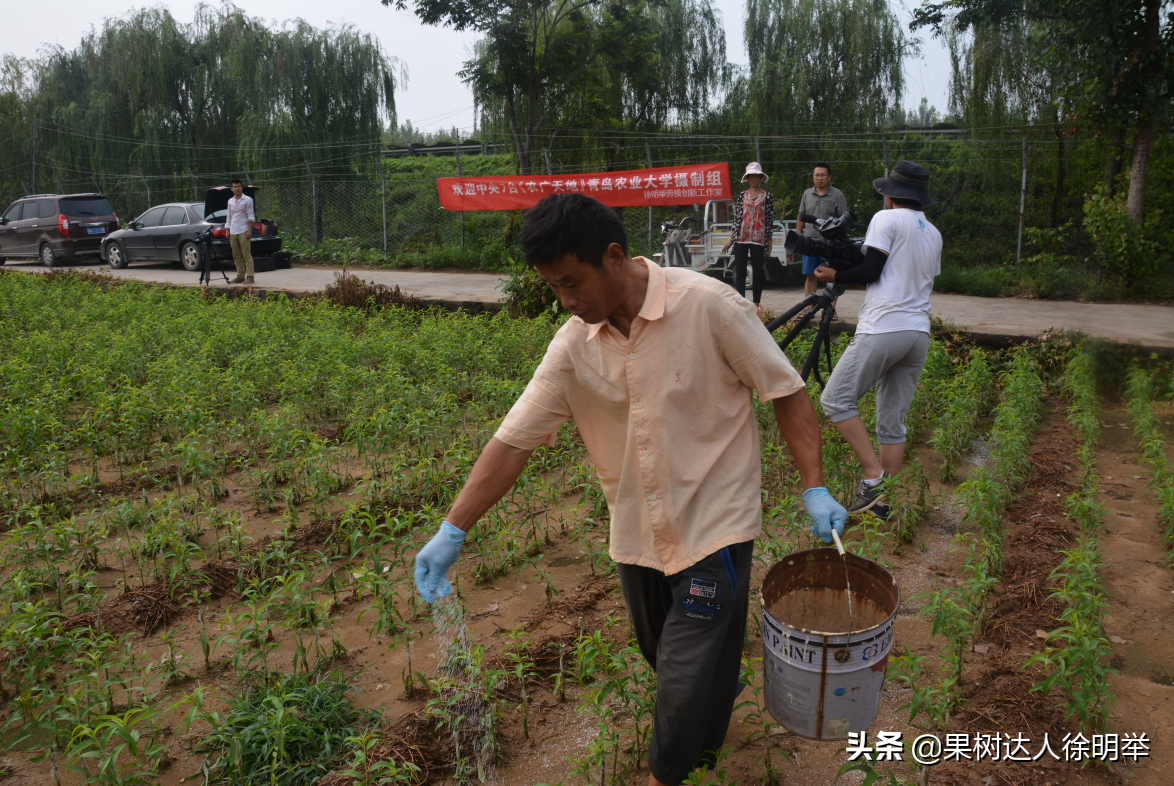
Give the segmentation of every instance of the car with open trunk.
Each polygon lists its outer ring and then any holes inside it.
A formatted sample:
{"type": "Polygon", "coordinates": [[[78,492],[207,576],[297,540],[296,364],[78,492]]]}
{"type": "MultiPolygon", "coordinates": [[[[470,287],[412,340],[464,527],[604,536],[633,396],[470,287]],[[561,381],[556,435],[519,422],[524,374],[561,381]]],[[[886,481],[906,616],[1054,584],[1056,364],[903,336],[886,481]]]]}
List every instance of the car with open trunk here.
{"type": "MultiPolygon", "coordinates": [[[[128,223],[126,227],[110,234],[102,245],[101,256],[111,268],[120,269],[135,261],[179,262],[186,270],[196,272],[203,264],[204,244],[196,238],[206,230],[212,228],[210,245],[213,260],[232,260],[232,254],[228,229],[225,225],[228,199],[233,195],[229,187],[220,186],[207,190],[204,202],[176,202],[154,206],[128,223]]],[[[282,243],[276,221],[258,218],[250,224],[250,245],[258,271],[289,266],[289,254],[281,251],[282,243]],[[260,261],[267,257],[273,257],[271,268],[260,261]]],[[[259,189],[251,185],[244,188],[245,195],[253,197],[259,189]]]]}

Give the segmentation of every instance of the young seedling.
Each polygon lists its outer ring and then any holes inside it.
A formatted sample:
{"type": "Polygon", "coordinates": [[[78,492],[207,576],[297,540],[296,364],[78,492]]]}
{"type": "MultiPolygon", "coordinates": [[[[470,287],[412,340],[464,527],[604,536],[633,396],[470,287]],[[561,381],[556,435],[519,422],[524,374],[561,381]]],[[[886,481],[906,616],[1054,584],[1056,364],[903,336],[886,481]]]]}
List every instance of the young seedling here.
{"type": "Polygon", "coordinates": [[[528,715],[529,705],[529,700],[527,692],[527,685],[530,679],[537,676],[533,661],[528,657],[529,637],[522,629],[515,628],[508,633],[509,643],[503,648],[503,652],[513,665],[512,674],[519,684],[522,701],[520,707],[522,715],[523,735],[525,739],[529,739],[528,715]]]}

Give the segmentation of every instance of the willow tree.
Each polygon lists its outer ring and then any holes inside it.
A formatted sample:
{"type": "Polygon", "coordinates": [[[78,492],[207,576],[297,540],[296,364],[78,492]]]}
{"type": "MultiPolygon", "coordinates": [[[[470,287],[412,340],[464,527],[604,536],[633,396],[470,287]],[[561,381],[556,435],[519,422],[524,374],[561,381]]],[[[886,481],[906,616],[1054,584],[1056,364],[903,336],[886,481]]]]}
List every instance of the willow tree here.
{"type": "Polygon", "coordinates": [[[35,61],[6,54],[0,60],[0,188],[14,194],[18,193],[19,184],[28,177],[30,170],[30,160],[32,133],[32,119],[27,110],[34,95],[37,65],[35,61]]]}
{"type": "Polygon", "coordinates": [[[753,119],[773,133],[851,126],[871,128],[882,124],[900,104],[904,88],[903,63],[910,44],[886,0],[747,0],[744,32],[749,62],[747,72],[730,91],[730,112],[753,119]]]}
{"type": "Polygon", "coordinates": [[[950,111],[972,126],[986,126],[995,129],[984,133],[998,135],[998,128],[1014,125],[1038,124],[1040,129],[1049,129],[1056,142],[1055,181],[1051,206],[1051,222],[1054,227],[1060,224],[1067,166],[1067,136],[1072,131],[1066,120],[1069,104],[1058,84],[1056,71],[1051,66],[1038,40],[1046,33],[1040,24],[1021,17],[999,24],[979,20],[966,30],[955,24],[948,27],[943,36],[950,52],[952,68],[949,105],[950,111]]]}
{"type": "Polygon", "coordinates": [[[606,53],[599,85],[613,94],[612,116],[630,128],[662,129],[666,126],[690,126],[709,114],[713,100],[719,97],[730,82],[731,67],[726,58],[726,46],[722,16],[709,0],[665,0],[661,3],[642,3],[631,7],[623,22],[627,31],[623,44],[606,53]]]}
{"type": "Polygon", "coordinates": [[[274,29],[227,3],[219,6],[199,5],[192,24],[179,23],[164,7],[148,8],[106,21],[101,29],[88,33],[74,49],[56,48],[40,59],[35,88],[22,107],[27,117],[36,106],[38,157],[63,171],[186,176],[188,169],[220,172],[300,164],[304,160],[342,159],[359,150],[368,155],[379,146],[382,128],[395,120],[394,90],[405,74],[374,37],[346,25],[319,30],[300,20],[274,29]]]}
{"type": "Polygon", "coordinates": [[[999,25],[980,23],[967,30],[951,27],[945,38],[951,56],[950,111],[973,125],[992,125],[1008,122],[1028,123],[1053,120],[1056,91],[1054,78],[1036,42],[1041,29],[1026,20],[1018,20],[1013,24],[999,25]]]}
{"type": "MultiPolygon", "coordinates": [[[[521,173],[530,173],[539,140],[550,134],[552,125],[567,124],[606,129],[648,128],[695,119],[706,111],[728,75],[721,18],[710,0],[456,0],[415,0],[414,11],[424,23],[480,32],[482,36],[460,74],[473,91],[484,124],[505,126],[513,139],[521,173]]],[[[408,0],[383,0],[384,4],[405,8],[408,0]]]]}
{"type": "Polygon", "coordinates": [[[1155,130],[1174,116],[1174,3],[1167,0],[969,0],[925,0],[916,11],[911,27],[930,27],[938,35],[951,28],[966,30],[980,24],[1002,29],[1026,21],[1038,26],[1042,33],[1037,39],[1040,52],[1055,72],[1057,86],[1082,121],[1114,141],[1119,148],[1132,154],[1132,160],[1127,207],[1129,216],[1140,225],[1144,217],[1146,189],[1155,130]]]}
{"type": "MultiPolygon", "coordinates": [[[[561,147],[559,159],[565,164],[599,164],[598,147],[565,136],[576,133],[575,129],[590,128],[604,150],[602,165],[608,170],[646,159],[642,139],[635,148],[627,148],[633,136],[646,137],[647,132],[696,129],[707,117],[729,83],[732,67],[727,61],[724,28],[720,14],[708,0],[666,0],[661,3],[636,3],[623,13],[623,40],[605,49],[594,68],[588,71],[550,119],[549,147],[561,147]],[[568,129],[561,141],[556,138],[564,127],[568,129]]],[[[491,123],[496,117],[491,105],[486,105],[482,116],[491,123]]]]}

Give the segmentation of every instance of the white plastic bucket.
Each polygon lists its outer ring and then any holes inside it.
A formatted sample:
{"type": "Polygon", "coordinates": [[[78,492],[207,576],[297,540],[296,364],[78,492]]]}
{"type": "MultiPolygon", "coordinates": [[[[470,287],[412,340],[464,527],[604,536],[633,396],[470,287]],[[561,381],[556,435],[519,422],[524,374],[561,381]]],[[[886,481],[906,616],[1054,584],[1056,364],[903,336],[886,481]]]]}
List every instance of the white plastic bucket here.
{"type": "Polygon", "coordinates": [[[821,740],[846,739],[849,733],[867,730],[877,715],[901,592],[893,575],[880,564],[849,553],[842,558],[834,547],[799,551],[782,559],[767,572],[761,591],[766,709],[781,725],[800,736],[821,740]],[[851,585],[852,613],[850,618],[847,587],[851,585]]]}

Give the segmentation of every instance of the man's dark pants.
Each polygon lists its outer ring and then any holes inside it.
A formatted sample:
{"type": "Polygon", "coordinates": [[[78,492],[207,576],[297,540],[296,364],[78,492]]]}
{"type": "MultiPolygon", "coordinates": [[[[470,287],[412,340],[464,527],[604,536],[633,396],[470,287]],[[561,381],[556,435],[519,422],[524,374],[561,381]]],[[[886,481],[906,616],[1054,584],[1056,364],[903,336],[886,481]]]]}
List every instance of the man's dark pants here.
{"type": "Polygon", "coordinates": [[[746,626],[753,540],[724,548],[679,573],[668,576],[651,568],[622,564],[618,566],[623,592],[640,650],[657,675],[657,694],[649,764],[652,774],[664,784],[680,784],[696,766],[713,762],[712,754],[721,748],[729,725],[737,692],[746,626]]]}

